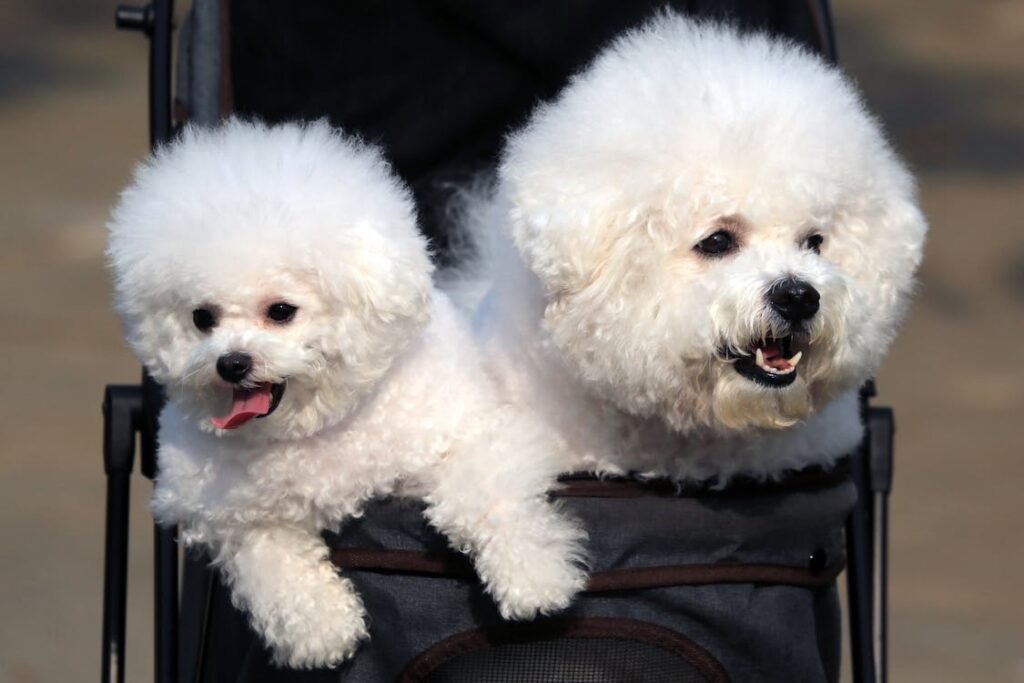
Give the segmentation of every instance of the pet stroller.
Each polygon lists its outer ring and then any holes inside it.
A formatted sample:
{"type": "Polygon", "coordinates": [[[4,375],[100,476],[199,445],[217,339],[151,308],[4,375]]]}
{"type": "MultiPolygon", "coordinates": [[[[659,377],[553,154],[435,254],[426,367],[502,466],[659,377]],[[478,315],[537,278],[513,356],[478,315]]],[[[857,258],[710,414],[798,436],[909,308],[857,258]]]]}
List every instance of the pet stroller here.
{"type": "MultiPolygon", "coordinates": [[[[892,411],[868,406],[871,385],[862,391],[865,434],[862,448],[833,470],[806,469],[772,485],[739,480],[724,489],[566,475],[557,496],[588,526],[594,573],[587,592],[563,615],[524,624],[503,624],[464,560],[424,523],[418,503],[380,500],[329,538],[332,561],[354,581],[370,616],[371,639],[352,660],[335,669],[302,672],[277,669],[202,553],[188,553],[180,565],[175,529],[155,527],[156,681],[502,682],[837,681],[842,628],[837,579],[845,567],[853,675],[859,683],[885,681],[886,502],[891,477],[892,411]]],[[[209,125],[232,112],[272,121],[324,117],[385,147],[397,170],[414,189],[424,227],[445,259],[444,206],[451,186],[494,164],[504,134],[522,122],[535,102],[550,96],[610,38],[665,5],[662,1],[566,0],[523,3],[406,0],[378,3],[194,0],[178,38],[176,86],[172,100],[172,0],[154,0],[144,8],[118,7],[117,26],[144,31],[150,40],[150,143],[167,141],[183,121],[209,125]]],[[[129,486],[138,433],[142,473],[154,477],[160,389],[146,376],[139,386],[107,386],[104,403],[104,460],[108,481],[102,672],[104,682],[123,682],[129,486]]],[[[834,60],[836,54],[825,0],[679,0],[668,4],[694,15],[723,17],[788,36],[834,60]]]]}

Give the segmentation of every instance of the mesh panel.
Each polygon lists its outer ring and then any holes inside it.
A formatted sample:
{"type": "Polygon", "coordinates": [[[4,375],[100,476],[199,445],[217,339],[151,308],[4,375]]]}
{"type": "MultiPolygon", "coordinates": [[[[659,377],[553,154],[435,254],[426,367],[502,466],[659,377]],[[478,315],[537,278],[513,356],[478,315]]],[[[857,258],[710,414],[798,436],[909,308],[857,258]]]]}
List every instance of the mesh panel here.
{"type": "Polygon", "coordinates": [[[692,664],[680,656],[648,643],[610,638],[563,638],[504,644],[459,655],[445,662],[421,679],[425,683],[708,683],[712,680],[692,664]]]}

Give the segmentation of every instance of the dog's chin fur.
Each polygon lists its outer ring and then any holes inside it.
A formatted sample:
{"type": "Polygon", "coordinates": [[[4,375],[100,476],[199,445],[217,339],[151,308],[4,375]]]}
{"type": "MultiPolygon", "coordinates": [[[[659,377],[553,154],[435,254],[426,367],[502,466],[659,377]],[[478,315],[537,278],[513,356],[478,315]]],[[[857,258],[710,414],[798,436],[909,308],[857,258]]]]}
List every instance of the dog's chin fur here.
{"type": "MultiPolygon", "coordinates": [[[[787,428],[807,418],[812,413],[812,404],[807,380],[799,376],[791,386],[784,389],[759,387],[734,372],[718,370],[719,378],[713,384],[712,412],[715,422],[730,430],[745,430],[755,428],[787,428]]],[[[671,422],[675,425],[681,424],[675,414],[671,422]]]]}
{"type": "MultiPolygon", "coordinates": [[[[795,45],[665,13],[616,41],[509,140],[491,198],[470,212],[470,236],[481,252],[464,281],[488,272],[491,290],[477,314],[478,327],[509,393],[540,404],[536,395],[554,392],[564,399],[546,406],[548,418],[565,437],[568,465],[643,470],[684,477],[708,472],[705,467],[688,467],[711,442],[730,445],[724,451],[751,455],[738,463],[723,455],[721,472],[773,474],[796,464],[828,462],[855,446],[860,431],[856,405],[844,399],[846,427],[837,429],[835,417],[819,419],[829,405],[848,395],[876,371],[905,313],[926,230],[911,177],[850,84],[839,71],[795,45]],[[798,334],[802,354],[795,381],[785,387],[767,387],[740,374],[733,365],[760,340],[798,334]],[[820,310],[797,329],[774,312],[766,297],[773,284],[789,277],[809,283],[820,295],[820,310]],[[719,229],[734,235],[738,248],[718,257],[699,253],[695,245],[719,229]],[[643,439],[666,452],[637,455],[620,433],[664,429],[671,439],[643,439]],[[759,456],[739,444],[764,442],[771,431],[781,435],[759,456]],[[827,429],[846,435],[840,444],[830,438],[805,439],[808,431],[827,429]],[[574,405],[566,406],[565,382],[578,388],[574,405]],[[572,432],[595,429],[604,439],[583,438],[572,432]],[[823,237],[819,252],[807,238],[813,234],[823,237]],[[795,459],[784,452],[788,444],[803,454],[795,459]],[[596,426],[585,416],[601,414],[596,426]]],[[[487,290],[448,276],[457,291],[487,290]]]]}
{"type": "Polygon", "coordinates": [[[550,438],[535,418],[505,404],[485,371],[468,329],[431,282],[432,267],[424,239],[417,230],[411,197],[375,150],[348,139],[324,123],[273,127],[234,120],[213,130],[191,129],[140,167],[110,219],[108,256],[115,280],[115,299],[129,345],[169,396],[160,420],[159,471],[153,497],[153,512],[160,523],[180,525],[185,542],[205,544],[231,589],[233,602],[246,610],[277,662],[296,667],[333,666],[351,655],[367,633],[364,608],[353,586],[330,564],[321,529],[337,528],[372,496],[409,495],[425,500],[428,521],[472,557],[481,580],[505,618],[528,618],[562,609],[584,585],[582,530],[548,503],[545,495],[558,473],[550,438]],[[235,388],[217,375],[218,358],[241,352],[252,358],[252,370],[238,385],[244,389],[267,384],[285,387],[279,403],[268,415],[241,421],[253,412],[239,399],[226,422],[212,421],[229,413],[235,388]],[[297,308],[290,320],[274,322],[272,306],[283,302],[297,308]],[[523,557],[530,557],[530,572],[521,571],[523,557]]]}

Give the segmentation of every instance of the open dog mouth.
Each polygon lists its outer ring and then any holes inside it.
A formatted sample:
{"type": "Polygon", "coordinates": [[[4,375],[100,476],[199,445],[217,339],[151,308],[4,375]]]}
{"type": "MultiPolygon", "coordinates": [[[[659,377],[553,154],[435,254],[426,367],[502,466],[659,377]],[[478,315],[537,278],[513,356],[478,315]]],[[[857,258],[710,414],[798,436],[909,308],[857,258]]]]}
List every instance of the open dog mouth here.
{"type": "Polygon", "coordinates": [[[745,378],[767,387],[782,388],[791,385],[797,377],[797,367],[803,356],[804,350],[797,350],[794,354],[794,349],[800,343],[790,335],[778,338],[770,337],[755,342],[741,354],[727,348],[724,353],[725,359],[733,363],[734,369],[745,378]]]}
{"type": "Polygon", "coordinates": [[[276,410],[284,394],[286,386],[286,382],[276,383],[265,382],[252,387],[234,386],[233,391],[232,402],[229,412],[225,415],[211,418],[211,422],[215,428],[227,430],[235,429],[255,418],[267,417],[276,410]]]}

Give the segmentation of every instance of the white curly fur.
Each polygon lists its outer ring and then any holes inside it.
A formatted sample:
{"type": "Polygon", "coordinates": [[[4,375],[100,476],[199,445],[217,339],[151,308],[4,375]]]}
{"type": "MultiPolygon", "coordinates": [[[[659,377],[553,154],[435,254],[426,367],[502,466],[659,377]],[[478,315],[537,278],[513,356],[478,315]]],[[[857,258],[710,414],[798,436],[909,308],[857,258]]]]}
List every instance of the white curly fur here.
{"type": "Polygon", "coordinates": [[[509,139],[489,205],[470,211],[487,266],[468,265],[469,278],[488,270],[491,287],[475,315],[478,335],[509,398],[535,408],[561,436],[565,468],[726,481],[739,473],[767,479],[803,465],[830,463],[856,446],[861,434],[855,391],[878,367],[906,310],[927,227],[916,201],[914,183],[848,81],[836,70],[798,46],[762,35],[742,35],[727,26],[695,22],[667,12],[615,41],[552,102],[539,108],[527,125],[509,139]],[[788,276],[810,283],[821,295],[820,311],[807,324],[804,354],[793,385],[769,389],[737,373],[725,350],[749,354],[756,339],[785,336],[791,327],[768,306],[766,291],[788,276]],[[722,228],[734,233],[740,248],[717,259],[695,252],[695,244],[722,228]],[[825,238],[818,255],[804,241],[814,232],[825,238]]]}
{"type": "Polygon", "coordinates": [[[478,574],[506,618],[525,618],[562,609],[584,584],[581,528],[550,505],[545,495],[558,472],[554,446],[539,421],[503,402],[484,369],[468,328],[442,294],[433,290],[426,243],[416,229],[412,200],[375,149],[347,140],[324,123],[273,127],[234,120],[214,130],[191,129],[140,167],[109,221],[109,262],[115,276],[115,297],[128,343],[169,396],[161,421],[158,475],[152,505],[159,522],[181,524],[184,541],[208,545],[230,584],[234,602],[247,610],[278,661],[295,667],[334,665],[350,655],[367,633],[362,604],[351,583],[331,566],[320,529],[336,529],[371,497],[391,494],[425,499],[429,521],[474,559],[478,574]],[[232,386],[217,376],[216,360],[228,351],[246,352],[256,360],[247,384],[286,382],[284,397],[274,412],[228,432],[210,423],[231,404],[232,386]],[[266,319],[267,306],[280,300],[299,307],[293,321],[283,326],[266,319]],[[217,326],[205,333],[195,327],[191,312],[200,306],[217,312],[217,326]]]}

